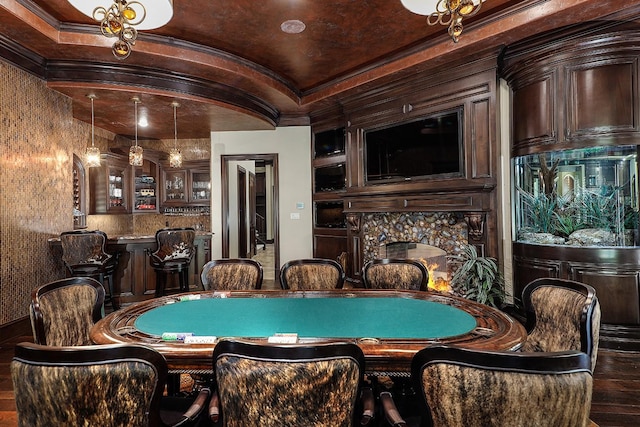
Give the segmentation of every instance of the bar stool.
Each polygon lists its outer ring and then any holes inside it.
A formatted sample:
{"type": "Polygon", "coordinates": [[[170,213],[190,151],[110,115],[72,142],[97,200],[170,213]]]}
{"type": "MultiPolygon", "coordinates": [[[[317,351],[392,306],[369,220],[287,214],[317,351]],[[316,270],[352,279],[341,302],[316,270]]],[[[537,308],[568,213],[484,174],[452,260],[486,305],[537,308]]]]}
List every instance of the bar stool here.
{"type": "Polygon", "coordinates": [[[119,305],[114,296],[114,276],[118,263],[118,254],[114,255],[106,253],[105,248],[107,236],[103,231],[97,230],[90,231],[84,230],[75,230],[61,233],[60,238],[63,253],[62,258],[68,273],[67,275],[71,277],[88,277],[96,279],[104,286],[105,279],[108,283],[108,289],[109,295],[106,301],[111,303],[113,310],[119,309],[119,305]]]}
{"type": "Polygon", "coordinates": [[[150,264],[156,273],[156,297],[164,295],[167,281],[167,274],[179,274],[180,291],[185,292],[189,290],[189,281],[188,279],[189,267],[195,251],[194,241],[195,239],[195,228],[166,228],[157,231],[156,236],[157,248],[155,252],[150,253],[150,264]]]}

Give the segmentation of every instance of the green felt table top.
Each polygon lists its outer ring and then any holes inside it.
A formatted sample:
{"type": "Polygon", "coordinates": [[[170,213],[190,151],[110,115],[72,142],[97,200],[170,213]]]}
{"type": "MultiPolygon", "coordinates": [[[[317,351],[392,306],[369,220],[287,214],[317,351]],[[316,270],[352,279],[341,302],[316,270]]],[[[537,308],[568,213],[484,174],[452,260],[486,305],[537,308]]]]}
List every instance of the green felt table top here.
{"type": "Polygon", "coordinates": [[[295,333],[302,338],[357,338],[402,339],[435,339],[466,334],[477,326],[475,318],[461,309],[444,304],[419,299],[387,297],[367,298],[314,297],[310,298],[210,298],[176,302],[151,309],[138,317],[134,325],[140,332],[160,336],[164,333],[192,333],[197,336],[263,338],[279,333],[295,333]]]}

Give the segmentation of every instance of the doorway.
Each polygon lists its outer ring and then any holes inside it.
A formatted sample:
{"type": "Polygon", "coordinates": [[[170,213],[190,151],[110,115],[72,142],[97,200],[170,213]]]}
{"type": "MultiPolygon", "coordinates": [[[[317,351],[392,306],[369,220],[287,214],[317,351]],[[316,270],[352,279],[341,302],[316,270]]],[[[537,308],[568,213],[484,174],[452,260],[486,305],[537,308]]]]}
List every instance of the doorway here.
{"type": "Polygon", "coordinates": [[[243,258],[247,257],[247,243],[248,239],[247,230],[247,221],[243,219],[248,218],[248,213],[246,209],[247,203],[247,194],[246,189],[247,183],[246,178],[247,172],[243,167],[239,166],[237,168],[237,198],[238,238],[237,240],[238,244],[237,251],[238,257],[243,258]]]}
{"type": "Polygon", "coordinates": [[[243,154],[239,155],[221,155],[222,189],[222,257],[227,258],[236,252],[234,248],[237,244],[239,224],[244,223],[249,225],[247,242],[248,256],[258,259],[263,266],[264,272],[263,288],[279,288],[279,269],[280,265],[278,205],[279,196],[278,173],[278,154],[243,154]],[[240,186],[240,182],[235,182],[236,176],[240,179],[251,179],[244,188],[249,190],[251,195],[247,201],[243,220],[237,217],[240,213],[236,209],[238,198],[236,189],[240,186]],[[253,175],[260,175],[264,168],[266,175],[267,188],[265,188],[267,203],[262,200],[255,201],[264,195],[257,187],[256,181],[260,181],[263,177],[257,178],[253,175]],[[237,162],[249,162],[244,178],[239,178],[237,171],[237,162]],[[256,222],[266,222],[267,227],[259,226],[256,222]],[[251,216],[256,216],[249,219],[249,211],[252,211],[251,216]]]}

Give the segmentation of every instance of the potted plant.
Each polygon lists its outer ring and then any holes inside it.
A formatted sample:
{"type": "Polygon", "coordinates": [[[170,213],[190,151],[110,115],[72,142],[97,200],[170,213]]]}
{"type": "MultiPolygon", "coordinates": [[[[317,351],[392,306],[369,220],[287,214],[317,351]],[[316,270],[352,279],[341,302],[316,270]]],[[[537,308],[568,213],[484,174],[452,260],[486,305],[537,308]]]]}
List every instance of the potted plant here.
{"type": "Polygon", "coordinates": [[[495,258],[480,256],[474,246],[468,244],[463,246],[461,253],[451,257],[453,263],[458,264],[458,269],[453,273],[451,283],[452,288],[462,294],[464,297],[493,307],[500,308],[505,300],[506,296],[503,277],[499,269],[495,258]]]}

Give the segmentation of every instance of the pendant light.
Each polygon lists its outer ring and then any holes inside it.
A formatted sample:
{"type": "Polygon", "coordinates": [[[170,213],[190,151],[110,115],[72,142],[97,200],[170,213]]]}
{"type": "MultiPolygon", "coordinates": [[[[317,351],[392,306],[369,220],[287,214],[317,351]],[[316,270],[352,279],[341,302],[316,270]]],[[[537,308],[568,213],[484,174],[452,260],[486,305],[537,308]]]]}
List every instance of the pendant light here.
{"type": "Polygon", "coordinates": [[[94,94],[90,94],[86,96],[91,100],[91,146],[86,148],[85,155],[85,161],[87,167],[99,167],[101,158],[99,147],[95,147],[94,140],[95,140],[94,123],[94,100],[97,96],[94,94]]]}
{"type": "Polygon", "coordinates": [[[138,107],[138,103],[140,103],[140,99],[137,97],[133,97],[132,100],[134,103],[134,112],[135,134],[135,145],[131,146],[129,153],[129,164],[133,166],[143,166],[143,151],[142,147],[138,146],[138,113],[137,115],[138,107]]]}
{"type": "Polygon", "coordinates": [[[177,168],[181,168],[183,159],[181,151],[177,147],[177,109],[180,105],[179,103],[174,101],[172,103],[174,119],[174,148],[171,149],[169,155],[169,161],[170,167],[177,168]]]}
{"type": "Polygon", "coordinates": [[[137,38],[139,30],[153,29],[161,27],[171,20],[173,16],[173,0],[68,0],[76,9],[100,23],[100,31],[106,38],[117,38],[112,47],[112,53],[118,59],[124,60],[130,55],[137,38]]]}

